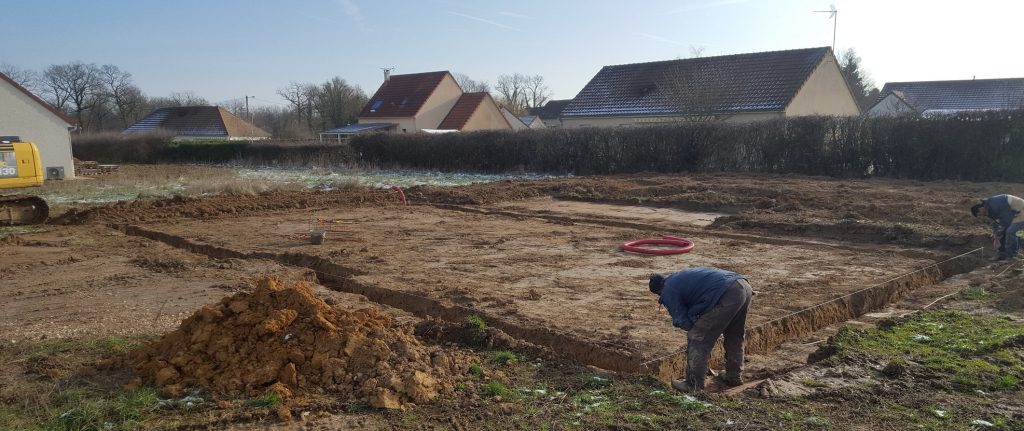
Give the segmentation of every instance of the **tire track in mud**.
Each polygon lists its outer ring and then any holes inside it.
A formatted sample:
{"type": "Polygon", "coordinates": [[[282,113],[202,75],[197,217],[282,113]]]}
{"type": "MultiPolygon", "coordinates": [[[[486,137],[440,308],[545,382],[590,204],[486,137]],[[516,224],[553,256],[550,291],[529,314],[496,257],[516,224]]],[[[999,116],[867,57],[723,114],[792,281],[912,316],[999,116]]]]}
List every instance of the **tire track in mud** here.
{"type": "MultiPolygon", "coordinates": [[[[319,283],[333,290],[362,295],[374,302],[403,310],[422,318],[435,318],[461,325],[469,315],[478,315],[494,327],[514,338],[547,348],[563,358],[579,363],[617,372],[653,374],[665,381],[679,376],[685,368],[685,353],[679,352],[652,359],[652,355],[599,340],[593,340],[545,327],[524,325],[508,321],[490,313],[399,290],[356,281],[353,277],[367,272],[341,265],[327,259],[302,253],[245,252],[192,240],[175,235],[134,225],[111,225],[126,234],[145,238],[212,258],[265,259],[314,271],[319,283]]],[[[896,277],[887,281],[747,329],[746,348],[747,353],[766,353],[785,341],[805,336],[825,327],[857,317],[901,299],[917,288],[936,283],[953,275],[971,271],[980,264],[967,253],[896,277]]],[[[713,362],[721,363],[721,346],[714,353],[713,362]]],[[[534,217],[513,213],[512,217],[534,217]]],[[[792,243],[808,245],[804,240],[792,243]]],[[[756,240],[744,235],[746,240],[756,240]]]]}

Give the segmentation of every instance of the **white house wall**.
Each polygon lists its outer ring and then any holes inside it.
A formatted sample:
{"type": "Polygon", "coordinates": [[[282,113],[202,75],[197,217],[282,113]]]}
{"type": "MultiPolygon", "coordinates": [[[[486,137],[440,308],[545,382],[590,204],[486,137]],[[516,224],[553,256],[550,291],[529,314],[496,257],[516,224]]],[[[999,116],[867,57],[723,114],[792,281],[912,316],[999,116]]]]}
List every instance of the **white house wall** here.
{"type": "Polygon", "coordinates": [[[66,179],[75,177],[70,137],[69,125],[55,114],[7,82],[0,80],[0,135],[9,136],[9,135],[20,136],[23,141],[35,143],[39,150],[43,167],[63,167],[66,179]]]}

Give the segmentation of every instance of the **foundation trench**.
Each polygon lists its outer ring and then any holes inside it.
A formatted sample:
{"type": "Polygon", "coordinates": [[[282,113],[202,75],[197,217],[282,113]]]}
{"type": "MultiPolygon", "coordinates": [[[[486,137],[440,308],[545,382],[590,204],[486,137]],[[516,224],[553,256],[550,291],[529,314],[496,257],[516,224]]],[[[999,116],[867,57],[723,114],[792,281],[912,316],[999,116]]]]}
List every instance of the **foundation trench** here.
{"type": "MultiPolygon", "coordinates": [[[[319,283],[333,290],[362,295],[374,302],[403,310],[422,318],[434,318],[461,325],[470,314],[480,316],[491,326],[501,330],[514,338],[549,349],[559,356],[578,363],[618,372],[654,374],[663,380],[678,377],[685,367],[685,352],[681,351],[658,357],[600,340],[591,339],[551,328],[510,321],[488,312],[369,283],[358,282],[353,277],[366,273],[317,256],[300,253],[278,253],[259,251],[241,251],[206,243],[135,225],[110,226],[129,235],[161,242],[170,246],[213,258],[264,259],[313,271],[319,283]]],[[[978,249],[893,278],[884,282],[769,321],[746,329],[746,351],[750,353],[766,353],[785,341],[806,336],[824,327],[852,319],[901,299],[917,288],[936,283],[948,277],[973,270],[979,263],[973,256],[978,249]]]]}

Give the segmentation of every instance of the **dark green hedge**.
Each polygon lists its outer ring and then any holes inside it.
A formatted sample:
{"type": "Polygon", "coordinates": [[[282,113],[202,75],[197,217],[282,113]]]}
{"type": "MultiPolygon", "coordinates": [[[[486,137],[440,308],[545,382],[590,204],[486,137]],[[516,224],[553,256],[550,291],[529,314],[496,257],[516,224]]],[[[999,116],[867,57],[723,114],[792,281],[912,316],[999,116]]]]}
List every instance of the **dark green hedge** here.
{"type": "Polygon", "coordinates": [[[292,167],[315,166],[336,166],[355,162],[351,146],[309,141],[245,141],[205,140],[172,142],[173,136],[163,135],[131,135],[107,133],[104,134],[76,136],[72,141],[73,155],[82,160],[92,160],[108,163],[139,163],[144,164],[167,163],[208,163],[221,164],[228,163],[258,166],[285,166],[292,167]]]}
{"type": "Polygon", "coordinates": [[[836,176],[881,176],[924,179],[997,180],[1024,181],[1024,112],[978,113],[939,118],[802,117],[742,124],[720,123],[691,123],[631,128],[560,129],[516,132],[483,132],[434,135],[375,134],[355,137],[350,143],[359,159],[366,163],[428,169],[499,172],[519,170],[583,175],[643,172],[707,172],[718,171],[788,173],[836,176]]]}

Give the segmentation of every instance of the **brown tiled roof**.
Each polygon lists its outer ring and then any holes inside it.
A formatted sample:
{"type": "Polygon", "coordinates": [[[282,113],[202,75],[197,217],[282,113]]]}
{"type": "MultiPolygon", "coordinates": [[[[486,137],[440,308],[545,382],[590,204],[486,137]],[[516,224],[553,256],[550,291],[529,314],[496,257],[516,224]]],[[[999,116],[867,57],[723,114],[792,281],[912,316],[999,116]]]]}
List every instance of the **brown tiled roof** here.
{"type": "Polygon", "coordinates": [[[800,49],[609,66],[605,66],[561,112],[561,117],[652,116],[689,114],[695,111],[718,113],[763,112],[784,111],[819,63],[833,55],[829,47],[800,49]]]}
{"type": "Polygon", "coordinates": [[[262,129],[235,115],[221,107],[217,107],[222,121],[229,137],[271,137],[271,134],[262,129]]]}
{"type": "Polygon", "coordinates": [[[142,133],[160,130],[168,130],[174,132],[177,137],[199,137],[220,138],[243,137],[271,137],[269,133],[219,107],[213,106],[189,106],[187,107],[174,107],[157,109],[124,131],[128,133],[142,133]]]}
{"type": "Polygon", "coordinates": [[[364,117],[412,117],[416,115],[421,107],[449,72],[444,71],[397,75],[391,76],[389,80],[385,82],[369,100],[359,116],[364,117]]]}
{"type": "Polygon", "coordinates": [[[0,73],[0,80],[7,82],[15,88],[48,110],[69,125],[73,126],[78,122],[52,105],[46,102],[32,93],[3,73],[0,73]]]}
{"type": "Polygon", "coordinates": [[[485,92],[478,92],[476,93],[464,93],[459,99],[438,127],[438,129],[449,130],[461,130],[489,94],[485,92]]]}

